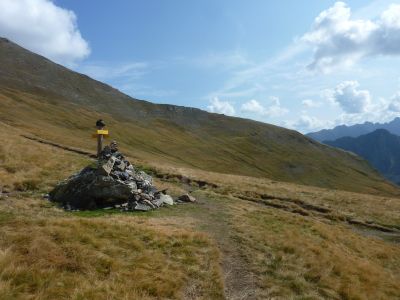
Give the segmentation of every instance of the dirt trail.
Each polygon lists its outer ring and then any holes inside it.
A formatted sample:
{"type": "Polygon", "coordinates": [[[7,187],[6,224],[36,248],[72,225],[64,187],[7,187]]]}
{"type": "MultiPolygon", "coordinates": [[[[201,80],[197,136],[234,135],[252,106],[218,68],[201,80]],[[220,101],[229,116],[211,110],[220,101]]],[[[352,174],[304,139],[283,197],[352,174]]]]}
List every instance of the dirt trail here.
{"type": "Polygon", "coordinates": [[[222,265],[221,265],[224,275],[225,298],[234,300],[245,299],[257,299],[257,289],[256,278],[250,270],[249,265],[241,254],[241,250],[237,243],[233,239],[232,219],[229,214],[229,208],[227,208],[227,204],[217,200],[210,199],[204,196],[197,196],[198,205],[202,207],[195,217],[198,222],[200,228],[209,234],[216,242],[222,255],[221,259],[222,265]]]}

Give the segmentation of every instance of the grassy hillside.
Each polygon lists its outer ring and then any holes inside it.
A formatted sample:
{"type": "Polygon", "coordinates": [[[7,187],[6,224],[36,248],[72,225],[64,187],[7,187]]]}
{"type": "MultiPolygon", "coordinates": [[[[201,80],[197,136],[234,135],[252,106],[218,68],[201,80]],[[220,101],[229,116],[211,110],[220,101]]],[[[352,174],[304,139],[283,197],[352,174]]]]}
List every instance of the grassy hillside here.
{"type": "Polygon", "coordinates": [[[146,213],[122,213],[117,210],[67,212],[54,206],[42,197],[55,183],[91,161],[88,157],[23,138],[21,130],[0,123],[0,138],[5,141],[0,148],[0,179],[3,189],[11,193],[0,193],[0,299],[269,299],[399,299],[400,267],[400,230],[400,199],[331,190],[236,175],[228,175],[195,169],[166,167],[155,171],[155,183],[158,188],[168,188],[174,196],[189,190],[197,197],[198,203],[169,207],[146,213]],[[188,179],[180,180],[182,175],[188,179]]]}
{"type": "Polygon", "coordinates": [[[167,105],[158,105],[131,98],[104,84],[55,64],[4,39],[0,39],[0,100],[2,105],[0,109],[0,118],[4,123],[24,130],[24,134],[35,136],[61,144],[94,151],[95,142],[90,138],[95,120],[100,117],[107,122],[113,138],[120,142],[122,150],[136,160],[155,167],[170,166],[177,166],[217,172],[260,177],[266,177],[277,180],[360,192],[398,194],[399,190],[385,180],[363,160],[347,153],[315,142],[297,132],[266,124],[249,120],[208,113],[197,109],[167,105]]]}

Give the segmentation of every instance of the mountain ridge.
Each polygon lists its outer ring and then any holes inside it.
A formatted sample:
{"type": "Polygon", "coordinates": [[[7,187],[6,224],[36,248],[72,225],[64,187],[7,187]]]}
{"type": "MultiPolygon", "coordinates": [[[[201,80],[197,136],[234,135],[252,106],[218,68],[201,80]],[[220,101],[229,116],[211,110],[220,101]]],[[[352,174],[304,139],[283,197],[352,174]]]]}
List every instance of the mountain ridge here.
{"type": "Polygon", "coordinates": [[[343,137],[334,141],[325,141],[326,144],[346,150],[351,151],[369,161],[371,165],[387,178],[396,184],[400,184],[400,137],[391,133],[385,129],[378,129],[370,133],[355,138],[353,137],[343,137]]]}
{"type": "Polygon", "coordinates": [[[210,113],[199,109],[165,104],[154,104],[144,100],[135,99],[110,86],[56,64],[13,43],[2,39],[0,43],[0,99],[3,104],[0,114],[1,119],[6,123],[24,130],[31,135],[65,145],[85,149],[92,149],[95,143],[87,137],[94,129],[94,121],[98,118],[103,118],[109,127],[113,139],[117,140],[126,153],[133,158],[155,165],[170,165],[194,168],[216,172],[268,178],[277,180],[324,187],[375,193],[383,192],[398,193],[397,189],[386,181],[363,160],[343,152],[318,143],[295,131],[264,123],[245,119],[210,113]]]}
{"type": "Polygon", "coordinates": [[[326,141],[333,141],[339,138],[347,136],[352,137],[357,137],[374,131],[378,129],[385,129],[392,133],[396,135],[400,135],[400,117],[396,117],[396,118],[389,122],[385,123],[379,123],[365,122],[362,124],[357,124],[349,126],[345,125],[341,125],[337,126],[332,129],[325,129],[315,132],[308,133],[305,135],[319,142],[326,141]]]}

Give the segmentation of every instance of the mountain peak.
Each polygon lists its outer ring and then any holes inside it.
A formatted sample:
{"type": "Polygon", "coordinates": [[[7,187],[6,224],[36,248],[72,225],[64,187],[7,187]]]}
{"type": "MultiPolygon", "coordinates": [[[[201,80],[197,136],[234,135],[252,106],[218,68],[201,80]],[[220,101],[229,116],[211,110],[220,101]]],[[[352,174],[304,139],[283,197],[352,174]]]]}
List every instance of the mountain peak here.
{"type": "Polygon", "coordinates": [[[354,152],[371,163],[371,165],[379,171],[388,179],[398,184],[400,183],[400,137],[391,133],[385,129],[378,129],[367,134],[356,137],[343,137],[333,141],[325,141],[326,144],[349,151],[354,152]]]}
{"type": "Polygon", "coordinates": [[[384,123],[379,123],[365,122],[362,124],[356,124],[351,126],[341,125],[337,126],[332,129],[326,129],[316,132],[308,133],[307,136],[313,139],[321,142],[324,141],[333,141],[345,136],[352,137],[357,137],[374,131],[378,129],[384,129],[391,133],[396,135],[400,135],[400,118],[398,116],[390,122],[384,123]]]}

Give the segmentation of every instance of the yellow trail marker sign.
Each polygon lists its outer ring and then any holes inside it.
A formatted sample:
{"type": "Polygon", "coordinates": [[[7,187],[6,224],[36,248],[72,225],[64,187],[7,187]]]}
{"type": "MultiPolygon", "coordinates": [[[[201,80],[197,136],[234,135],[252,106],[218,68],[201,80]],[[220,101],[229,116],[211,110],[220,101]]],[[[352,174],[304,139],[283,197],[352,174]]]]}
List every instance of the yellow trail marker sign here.
{"type": "Polygon", "coordinates": [[[108,130],[97,130],[97,134],[100,135],[108,135],[108,130]]]}
{"type": "Polygon", "coordinates": [[[104,138],[108,138],[109,133],[108,130],[97,130],[96,133],[95,132],[92,136],[93,138],[97,138],[99,136],[104,136],[104,138]]]}

